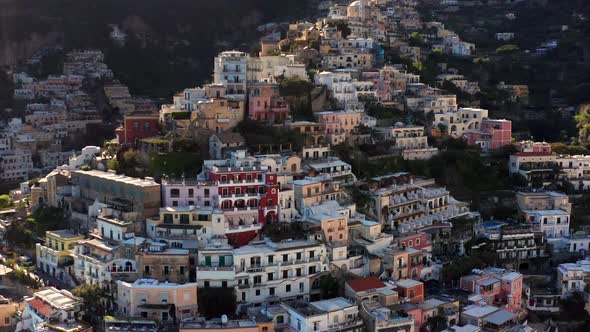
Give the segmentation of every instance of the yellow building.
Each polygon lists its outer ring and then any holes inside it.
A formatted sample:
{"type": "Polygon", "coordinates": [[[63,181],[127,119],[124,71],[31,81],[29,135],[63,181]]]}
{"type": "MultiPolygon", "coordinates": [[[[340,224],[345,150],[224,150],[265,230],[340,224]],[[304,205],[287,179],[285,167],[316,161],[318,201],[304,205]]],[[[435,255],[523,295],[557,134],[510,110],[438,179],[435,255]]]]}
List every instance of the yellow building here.
{"type": "Polygon", "coordinates": [[[76,234],[66,229],[62,230],[50,231],[46,232],[45,244],[37,243],[36,248],[37,267],[46,273],[62,281],[67,282],[69,281],[70,269],[73,263],[73,259],[70,255],[70,249],[73,249],[77,241],[85,239],[82,235],[76,234]]]}

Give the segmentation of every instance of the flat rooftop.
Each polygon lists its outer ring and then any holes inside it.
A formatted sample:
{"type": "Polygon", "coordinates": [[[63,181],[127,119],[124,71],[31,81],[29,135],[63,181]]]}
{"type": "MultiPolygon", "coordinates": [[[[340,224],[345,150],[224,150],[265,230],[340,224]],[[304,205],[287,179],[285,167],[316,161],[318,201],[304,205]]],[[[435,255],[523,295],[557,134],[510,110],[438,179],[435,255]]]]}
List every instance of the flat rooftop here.
{"type": "Polygon", "coordinates": [[[353,303],[342,297],[339,297],[331,299],[319,301],[309,303],[323,312],[330,312],[344,309],[350,307],[357,307],[357,305],[353,303]]]}

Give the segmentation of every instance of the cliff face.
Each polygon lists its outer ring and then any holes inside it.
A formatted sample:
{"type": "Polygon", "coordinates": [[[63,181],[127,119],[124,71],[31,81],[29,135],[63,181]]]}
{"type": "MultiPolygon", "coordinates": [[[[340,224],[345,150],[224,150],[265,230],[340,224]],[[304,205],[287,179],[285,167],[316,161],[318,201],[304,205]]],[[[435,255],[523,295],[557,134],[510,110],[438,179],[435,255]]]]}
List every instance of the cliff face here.
{"type": "Polygon", "coordinates": [[[12,66],[21,63],[33,55],[35,51],[42,47],[55,45],[59,43],[61,34],[54,32],[44,34],[32,33],[28,39],[16,41],[6,41],[0,42],[0,66],[12,66]]]}
{"type": "Polygon", "coordinates": [[[259,36],[256,27],[267,22],[285,22],[305,18],[307,14],[315,14],[318,0],[217,0],[212,2],[183,0],[100,0],[0,0],[0,65],[11,65],[24,62],[37,48],[58,44],[66,50],[86,48],[102,49],[105,53],[106,61],[122,82],[128,85],[132,93],[158,97],[169,98],[171,93],[184,87],[201,84],[211,78],[211,66],[213,58],[219,51],[229,49],[250,51],[259,36]],[[110,24],[117,24],[129,37],[124,47],[117,47],[109,40],[110,24]]]}

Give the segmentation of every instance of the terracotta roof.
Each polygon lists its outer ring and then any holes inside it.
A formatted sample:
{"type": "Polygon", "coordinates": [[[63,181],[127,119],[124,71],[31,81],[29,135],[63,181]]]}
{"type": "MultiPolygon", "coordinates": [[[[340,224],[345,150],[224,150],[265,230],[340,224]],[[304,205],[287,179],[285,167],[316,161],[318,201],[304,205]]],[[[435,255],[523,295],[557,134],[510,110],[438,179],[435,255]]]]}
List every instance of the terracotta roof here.
{"type": "Polygon", "coordinates": [[[386,287],[386,285],[376,277],[366,277],[368,278],[364,278],[354,279],[347,282],[350,287],[356,292],[360,292],[365,291],[372,289],[376,289],[386,287]]]}
{"type": "Polygon", "coordinates": [[[50,305],[37,298],[28,301],[28,304],[38,312],[42,314],[42,315],[46,317],[50,317],[53,313],[53,311],[50,305]]]}
{"type": "Polygon", "coordinates": [[[549,156],[553,154],[549,152],[519,152],[513,155],[516,156],[549,156]]]}

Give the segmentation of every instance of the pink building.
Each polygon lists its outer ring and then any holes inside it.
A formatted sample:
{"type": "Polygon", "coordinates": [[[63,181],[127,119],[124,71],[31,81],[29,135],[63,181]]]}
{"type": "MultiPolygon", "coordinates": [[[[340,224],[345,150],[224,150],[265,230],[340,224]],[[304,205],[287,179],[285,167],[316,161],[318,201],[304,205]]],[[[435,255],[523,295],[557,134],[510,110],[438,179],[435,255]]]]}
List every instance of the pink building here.
{"type": "Polygon", "coordinates": [[[326,134],[348,133],[360,125],[360,121],[362,112],[352,111],[328,111],[316,113],[318,118],[318,122],[324,127],[326,134]]]}
{"type": "Polygon", "coordinates": [[[132,283],[117,280],[117,302],[119,313],[124,316],[160,320],[165,324],[170,323],[177,323],[183,320],[197,316],[197,283],[191,283],[180,284],[167,282],[161,283],[154,279],[138,279],[132,283]]]}
{"type": "Polygon", "coordinates": [[[378,100],[383,101],[390,101],[392,98],[394,89],[393,87],[392,80],[385,76],[381,75],[380,71],[376,70],[371,70],[369,71],[363,71],[361,74],[361,80],[373,82],[376,90],[378,100]]]}
{"type": "Polygon", "coordinates": [[[485,302],[491,305],[501,303],[505,304],[507,310],[517,313],[522,309],[522,291],[523,275],[517,272],[503,269],[490,267],[483,270],[474,270],[473,274],[461,277],[460,282],[460,288],[467,291],[482,295],[485,302]]]}
{"type": "Polygon", "coordinates": [[[253,120],[263,121],[282,122],[288,119],[289,115],[289,109],[287,101],[279,95],[279,89],[278,84],[272,83],[264,83],[256,83],[251,87],[249,99],[249,118],[253,120]]]}
{"type": "Polygon", "coordinates": [[[432,249],[432,245],[428,238],[428,236],[426,233],[414,232],[412,233],[400,234],[400,237],[397,238],[399,248],[410,248],[429,251],[432,249]]]}
{"type": "Polygon", "coordinates": [[[466,132],[468,144],[473,145],[479,145],[484,152],[498,149],[506,145],[511,144],[512,134],[511,120],[499,119],[490,119],[484,118],[482,122],[479,130],[470,130],[466,132]]]}

